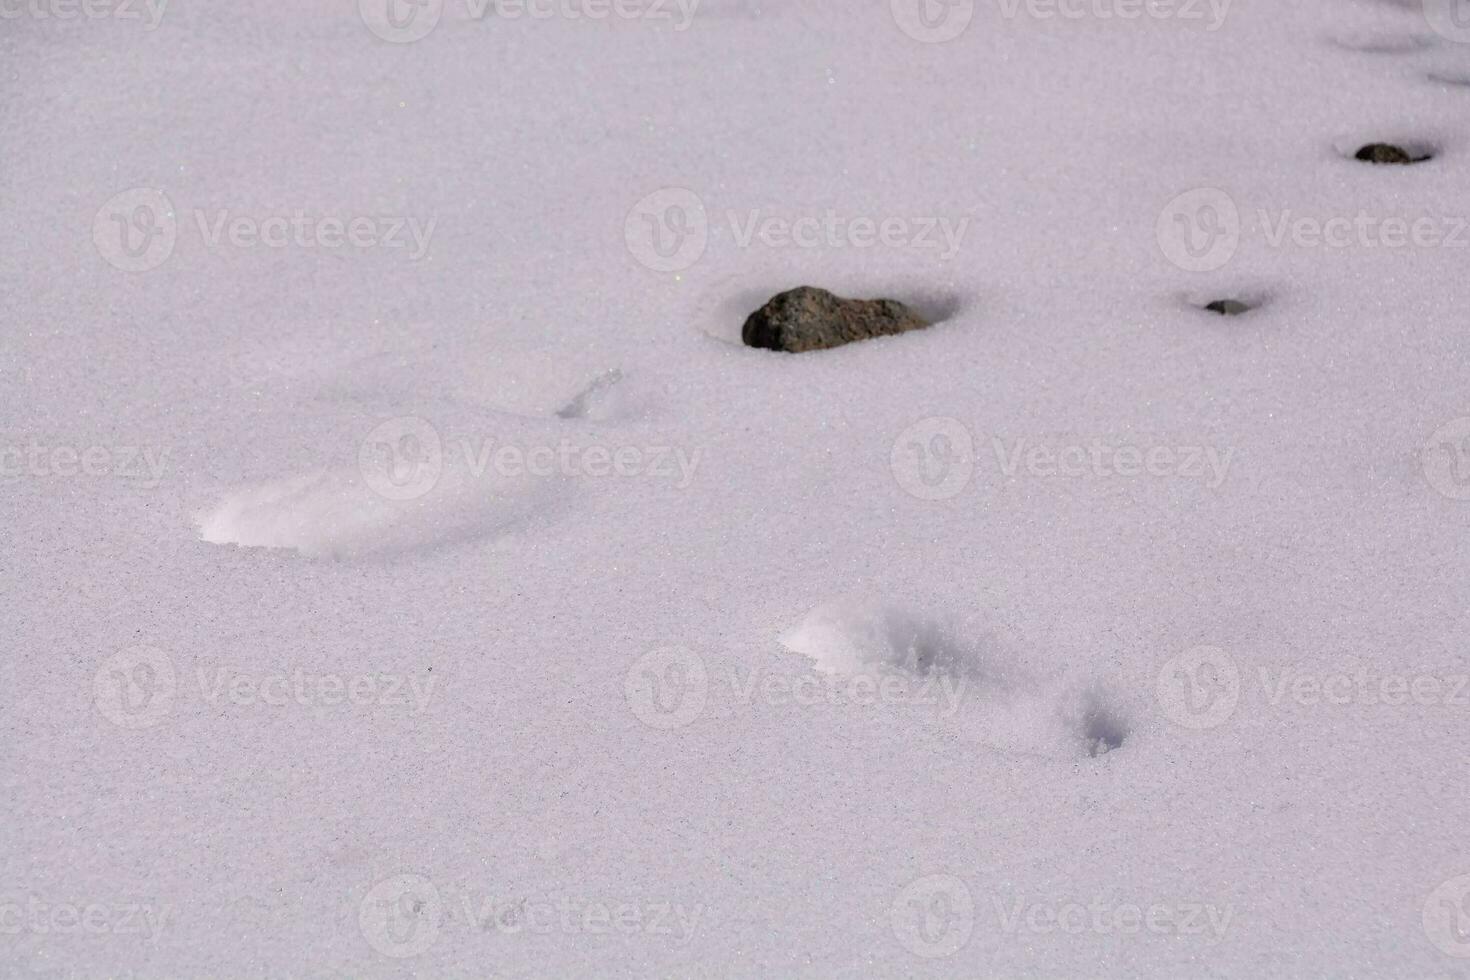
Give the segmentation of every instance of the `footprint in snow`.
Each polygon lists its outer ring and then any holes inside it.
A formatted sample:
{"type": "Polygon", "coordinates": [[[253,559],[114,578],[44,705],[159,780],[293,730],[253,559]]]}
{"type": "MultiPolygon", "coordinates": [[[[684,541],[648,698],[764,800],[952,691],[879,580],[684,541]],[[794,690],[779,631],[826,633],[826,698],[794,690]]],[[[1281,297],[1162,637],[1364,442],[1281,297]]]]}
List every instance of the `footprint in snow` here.
{"type": "Polygon", "coordinates": [[[788,651],[807,657],[818,672],[846,676],[896,676],[914,679],[941,679],[962,698],[963,707],[954,720],[968,738],[1008,751],[1059,758],[1096,757],[1123,746],[1130,732],[1125,713],[1099,686],[1044,678],[1018,662],[990,639],[970,636],[949,620],[925,615],[892,603],[844,598],[818,606],[779,638],[788,651]]]}

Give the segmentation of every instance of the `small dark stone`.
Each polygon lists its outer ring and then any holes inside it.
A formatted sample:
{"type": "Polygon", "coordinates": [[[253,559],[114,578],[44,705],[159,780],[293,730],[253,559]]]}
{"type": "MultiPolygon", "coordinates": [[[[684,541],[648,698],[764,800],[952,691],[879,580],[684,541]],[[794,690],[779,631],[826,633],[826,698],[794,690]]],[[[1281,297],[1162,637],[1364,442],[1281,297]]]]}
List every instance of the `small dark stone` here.
{"type": "Polygon", "coordinates": [[[1223,299],[1208,303],[1204,308],[1205,310],[1225,316],[1234,316],[1243,314],[1254,308],[1252,305],[1235,299],[1223,299]]]}
{"type": "Polygon", "coordinates": [[[1356,160],[1376,164],[1407,165],[1432,159],[1432,153],[1416,156],[1398,146],[1382,143],[1371,143],[1360,148],[1355,155],[1356,160]]]}
{"type": "Polygon", "coordinates": [[[745,320],[741,337],[747,346],[789,352],[803,352],[833,348],[852,342],[928,327],[929,323],[906,305],[890,299],[864,300],[843,299],[823,289],[804,286],[777,295],[745,320]]]}

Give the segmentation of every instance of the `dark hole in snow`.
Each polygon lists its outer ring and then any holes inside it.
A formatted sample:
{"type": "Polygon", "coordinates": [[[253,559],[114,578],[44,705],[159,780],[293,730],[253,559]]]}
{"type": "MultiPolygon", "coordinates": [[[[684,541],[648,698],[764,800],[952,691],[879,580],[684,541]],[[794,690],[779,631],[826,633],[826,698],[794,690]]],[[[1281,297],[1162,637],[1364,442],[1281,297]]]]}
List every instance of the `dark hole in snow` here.
{"type": "Polygon", "coordinates": [[[1123,745],[1129,733],[1127,724],[1114,712],[1099,705],[1092,705],[1086,712],[1083,718],[1083,732],[1084,746],[1089,757],[1095,758],[1119,748],[1123,745]]]}
{"type": "Polygon", "coordinates": [[[1224,316],[1237,316],[1248,312],[1256,308],[1256,304],[1237,299],[1229,298],[1212,301],[1206,304],[1203,309],[1210,312],[1224,316]]]}

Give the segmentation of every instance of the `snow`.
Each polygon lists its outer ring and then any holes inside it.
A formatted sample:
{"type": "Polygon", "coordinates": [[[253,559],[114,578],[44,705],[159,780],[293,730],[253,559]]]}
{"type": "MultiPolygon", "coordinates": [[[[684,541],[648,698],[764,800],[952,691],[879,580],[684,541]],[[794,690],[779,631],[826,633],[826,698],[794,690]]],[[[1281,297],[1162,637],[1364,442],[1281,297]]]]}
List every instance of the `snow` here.
{"type": "Polygon", "coordinates": [[[0,325],[0,520],[9,531],[0,577],[11,655],[0,659],[7,831],[0,835],[0,974],[26,976],[1217,976],[1464,975],[1470,954],[1470,860],[1465,855],[1470,531],[1464,185],[1470,48],[1447,4],[1352,0],[1176,5],[1172,16],[1102,17],[1129,4],[978,3],[937,22],[895,2],[704,0],[690,16],[513,17],[454,0],[418,41],[349,3],[192,0],[62,20],[62,0],[0,6],[0,325]],[[803,284],[908,302],[940,322],[926,330],[798,357],[740,347],[742,318],[777,291],[803,284]],[[1434,150],[1425,164],[1373,167],[1350,157],[1377,140],[1434,150]],[[1232,297],[1256,308],[1227,318],[1201,308],[1232,297]]]}

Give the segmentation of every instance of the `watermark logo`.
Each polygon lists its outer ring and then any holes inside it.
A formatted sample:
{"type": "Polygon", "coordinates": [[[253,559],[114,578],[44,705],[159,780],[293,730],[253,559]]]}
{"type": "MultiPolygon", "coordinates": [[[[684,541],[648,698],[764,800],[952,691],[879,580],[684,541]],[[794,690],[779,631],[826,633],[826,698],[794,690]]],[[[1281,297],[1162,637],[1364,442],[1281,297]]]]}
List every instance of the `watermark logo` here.
{"type": "MultiPolygon", "coordinates": [[[[401,252],[413,263],[427,256],[438,218],[422,221],[415,217],[386,215],[328,216],[309,215],[304,209],[261,217],[234,213],[225,208],[209,212],[195,208],[191,213],[194,225],[206,250],[266,248],[273,249],[379,249],[401,252]]],[[[173,255],[180,231],[179,217],[170,198],[161,191],[140,187],[115,196],[100,208],[93,221],[93,243],[104,260],[122,271],[137,273],[157,269],[173,255]]]]}
{"type": "Polygon", "coordinates": [[[1340,706],[1352,704],[1369,706],[1470,707],[1470,675],[1425,673],[1410,675],[1394,673],[1378,674],[1363,666],[1353,673],[1338,672],[1322,675],[1283,670],[1275,675],[1269,668],[1261,667],[1258,671],[1260,683],[1271,706],[1278,707],[1287,701],[1307,708],[1323,704],[1340,706]]]}
{"type": "Polygon", "coordinates": [[[938,671],[916,678],[893,672],[863,672],[848,674],[817,672],[799,673],[794,676],[778,673],[766,673],[753,669],[743,679],[734,668],[726,671],[725,680],[736,701],[745,705],[758,702],[775,707],[790,705],[802,707],[867,707],[901,705],[936,709],[940,717],[948,718],[956,714],[968,680],[938,671]]]}
{"type": "Polygon", "coordinates": [[[1224,723],[1233,713],[1240,699],[1241,677],[1235,661],[1224,651],[1215,647],[1199,646],[1169,660],[1159,672],[1156,685],[1156,695],[1163,712],[1169,720],[1185,728],[1198,731],[1214,728],[1224,723]]]}
{"type": "Polygon", "coordinates": [[[93,243],[102,258],[117,269],[132,273],[146,272],[159,267],[172,256],[177,240],[177,221],[172,203],[163,192],[148,188],[137,188],[115,195],[98,210],[93,222],[93,243]]]}
{"type": "Polygon", "coordinates": [[[542,936],[555,934],[604,936],[616,934],[671,938],[676,945],[686,945],[692,938],[706,909],[701,904],[690,907],[678,903],[662,902],[587,900],[565,895],[556,900],[525,897],[508,901],[466,893],[459,897],[465,921],[482,931],[514,936],[522,933],[542,936]]]}
{"type": "Polygon", "coordinates": [[[612,17],[625,21],[644,20],[652,22],[673,22],[673,32],[681,33],[690,29],[701,0],[466,0],[469,16],[472,20],[481,20],[490,12],[499,20],[514,21],[526,18],[535,21],[558,19],[568,21],[604,21],[612,17]]]}
{"type": "Polygon", "coordinates": [[[1156,21],[1173,20],[1185,22],[1209,20],[1205,27],[1206,32],[1215,32],[1223,26],[1232,0],[1229,0],[1189,0],[1080,0],[999,0],[1002,16],[1011,21],[1023,12],[1030,18],[1038,20],[1068,20],[1130,21],[1145,18],[1156,21]]]}
{"type": "Polygon", "coordinates": [[[1004,932],[1014,935],[1028,934],[1047,935],[1058,933],[1074,936],[1088,934],[1103,936],[1144,934],[1185,937],[1208,936],[1217,942],[1223,939],[1235,914],[1234,906],[1195,902],[1155,903],[1110,902],[1097,898],[1086,902],[1078,900],[1031,902],[1019,897],[1008,903],[996,895],[992,900],[1004,932]]]}
{"type": "Polygon", "coordinates": [[[691,651],[677,647],[666,647],[653,650],[640,657],[624,677],[624,694],[631,710],[640,721],[654,729],[668,731],[688,726],[702,714],[707,704],[709,689],[708,673],[703,660],[691,651]]]}
{"type": "Polygon", "coordinates": [[[974,443],[969,429],[957,419],[946,417],[929,417],[915,422],[903,431],[895,441],[890,452],[890,467],[898,486],[912,496],[925,501],[940,501],[954,498],[968,486],[973,476],[975,461],[974,443]]]}
{"type": "Polygon", "coordinates": [[[122,21],[141,21],[146,19],[145,30],[150,31],[157,29],[170,0],[0,0],[0,21],[15,20],[27,17],[38,20],[74,21],[80,19],[92,20],[111,19],[122,21]]]}
{"type": "Polygon", "coordinates": [[[707,247],[709,229],[708,218],[702,200],[690,190],[679,188],[665,188],[643,197],[629,212],[625,220],[625,242],[630,252],[639,263],[656,272],[678,272],[692,267],[703,255],[707,247]]]}
{"type": "Polygon", "coordinates": [[[432,673],[422,676],[372,672],[347,675],[333,673],[317,674],[298,667],[288,671],[250,671],[219,667],[208,669],[199,666],[195,672],[201,698],[211,705],[226,704],[237,708],[302,706],[307,707],[331,707],[338,706],[407,708],[415,717],[425,711],[433,695],[437,679],[432,673]]]}
{"type": "Polygon", "coordinates": [[[438,218],[421,221],[418,217],[385,215],[321,216],[310,215],[304,210],[259,217],[218,209],[211,214],[197,208],[193,213],[194,223],[207,249],[217,251],[226,245],[236,249],[250,249],[260,246],[277,250],[290,248],[335,250],[349,247],[364,251],[369,249],[402,250],[410,262],[420,262],[428,253],[438,218]]]}
{"type": "Polygon", "coordinates": [[[160,485],[165,474],[169,453],[166,448],[148,446],[68,445],[49,446],[33,441],[26,445],[0,445],[0,481],[14,481],[26,478],[44,479],[71,478],[110,478],[134,483],[146,489],[154,489],[160,485]]]}
{"type": "Polygon", "coordinates": [[[769,249],[797,248],[802,249],[867,249],[876,247],[936,251],[940,260],[949,260],[958,254],[970,224],[970,218],[888,216],[844,215],[833,209],[817,214],[787,215],[764,213],[757,209],[740,213],[730,208],[724,214],[737,248],[746,249],[757,243],[769,249]]]}
{"type": "Polygon", "coordinates": [[[1459,501],[1470,500],[1470,417],[1461,417],[1447,423],[1436,430],[1426,443],[1422,452],[1422,467],[1427,481],[1434,490],[1446,498],[1459,501]]]}
{"type": "Polygon", "coordinates": [[[1028,477],[1055,478],[1174,478],[1204,482],[1212,490],[1219,489],[1227,477],[1234,451],[1205,445],[1154,445],[1116,444],[1096,438],[1087,443],[1066,441],[1058,446],[1018,438],[1009,444],[998,437],[992,437],[991,446],[1002,474],[1012,479],[1023,473],[1028,477]]]}
{"type": "Polygon", "coordinates": [[[465,461],[469,474],[476,479],[482,479],[488,470],[508,479],[524,476],[603,479],[614,476],[621,478],[646,478],[670,482],[678,490],[688,489],[696,475],[704,451],[697,447],[691,454],[683,447],[663,445],[580,445],[563,436],[555,446],[548,443],[532,444],[502,443],[487,437],[476,441],[464,439],[457,440],[454,447],[465,461]]]}
{"type": "Polygon", "coordinates": [[[400,959],[420,955],[432,946],[438,936],[443,919],[444,909],[438,890],[429,878],[414,874],[403,874],[381,881],[371,889],[360,904],[358,920],[361,933],[376,951],[391,958],[400,959]]]}
{"type": "Polygon", "coordinates": [[[975,0],[890,0],[890,12],[896,24],[907,36],[921,43],[943,43],[957,38],[965,32],[972,20],[975,12],[975,0]]]}
{"type": "Polygon", "coordinates": [[[1435,947],[1448,956],[1456,958],[1470,958],[1470,875],[1461,875],[1444,882],[1429,895],[1424,904],[1422,918],[1425,933],[1435,947]]]}
{"type": "Polygon", "coordinates": [[[113,724],[125,729],[146,729],[159,724],[170,712],[176,692],[176,673],[171,659],[161,650],[147,646],[135,646],[119,652],[106,659],[93,676],[94,706],[100,715],[113,724]]]}
{"type": "Polygon", "coordinates": [[[0,935],[78,935],[145,936],[155,945],[177,910],[173,905],[129,902],[55,902],[32,896],[24,902],[0,902],[0,935]]]}
{"type": "MultiPolygon", "coordinates": [[[[504,22],[557,20],[602,22],[612,18],[627,21],[671,22],[676,33],[687,32],[693,21],[701,0],[464,0],[464,16],[469,21],[480,22],[490,18],[504,22]]],[[[445,10],[445,0],[359,0],[359,14],[370,31],[383,40],[399,44],[413,43],[424,38],[437,27],[445,10]]]]}
{"type": "Polygon", "coordinates": [[[1422,0],[1424,17],[1433,31],[1442,37],[1454,43],[1470,44],[1470,0],[1422,0]]]}
{"type": "Polygon", "coordinates": [[[643,936],[670,939],[680,946],[690,942],[706,910],[703,905],[686,906],[676,902],[588,898],[565,894],[558,897],[500,896],[477,890],[441,890],[424,875],[402,874],[377,883],[359,904],[358,917],[361,934],[376,951],[391,958],[405,959],[420,955],[436,943],[442,933],[452,929],[467,931],[469,935],[508,937],[535,935],[643,936]]]}
{"type": "MultiPolygon", "coordinates": [[[[356,674],[316,673],[297,667],[283,670],[237,669],[229,667],[197,665],[192,673],[201,700],[211,706],[240,708],[329,707],[344,705],[360,708],[403,708],[417,716],[427,709],[435,691],[438,678],[430,672],[422,676],[382,672],[365,672],[356,674]]],[[[181,687],[175,664],[167,654],[153,647],[136,646],[112,655],[98,668],[93,677],[94,704],[99,714],[117,726],[134,730],[159,725],[171,712],[174,704],[189,691],[187,684],[181,687]]]]}
{"type": "Polygon", "coordinates": [[[893,902],[890,911],[890,924],[895,936],[903,947],[915,955],[927,959],[941,959],[955,954],[969,942],[975,925],[974,905],[970,891],[962,880],[952,875],[940,874],[922,877],[903,888],[893,902]]]}
{"type": "Polygon", "coordinates": [[[779,213],[771,210],[726,208],[720,215],[724,223],[716,230],[704,201],[690,190],[669,187],[649,195],[632,207],[625,220],[625,244],[638,263],[659,272],[676,272],[690,268],[703,257],[713,230],[727,231],[734,247],[744,250],[758,247],[770,249],[906,249],[929,252],[945,262],[959,253],[972,219],[966,215],[956,218],[931,216],[846,214],[835,211],[779,213]]]}
{"type": "Polygon", "coordinates": [[[1470,246],[1470,221],[1460,216],[1422,215],[1412,220],[1402,215],[1379,216],[1360,209],[1351,219],[1343,214],[1326,218],[1297,214],[1288,209],[1273,214],[1263,209],[1257,209],[1257,217],[1269,247],[1279,248],[1288,242],[1295,248],[1341,250],[1351,248],[1395,250],[1405,248],[1428,249],[1464,249],[1470,246]]]}
{"type": "Polygon", "coordinates": [[[411,43],[422,39],[436,27],[443,13],[444,0],[359,0],[359,15],[370,31],[382,40],[399,44],[411,43]]]}
{"type": "Polygon", "coordinates": [[[1240,243],[1240,215],[1235,203],[1224,191],[1214,188],[1202,188],[1185,192],[1172,199],[1159,215],[1155,228],[1158,245],[1166,259],[1181,269],[1191,272],[1207,272],[1219,270],[1232,259],[1240,243]]]}
{"type": "Polygon", "coordinates": [[[430,492],[436,486],[444,468],[443,447],[438,431],[424,419],[411,416],[391,419],[377,426],[360,444],[358,457],[359,469],[368,487],[386,500],[402,502],[417,499],[430,492]]]}
{"type": "MultiPolygon", "coordinates": [[[[1079,439],[1072,433],[1041,439],[990,437],[989,444],[997,476],[1010,480],[1021,478],[1060,479],[1179,479],[1199,482],[1217,491],[1227,479],[1235,451],[1209,445],[1119,442],[1101,438],[1079,439]]],[[[890,450],[890,467],[898,486],[914,497],[926,501],[948,500],[958,495],[971,483],[978,460],[971,430],[957,419],[933,416],[916,422],[899,435],[890,450]]]]}
{"type": "Polygon", "coordinates": [[[786,707],[832,709],[905,707],[932,710],[945,719],[957,713],[966,688],[967,679],[937,672],[917,678],[890,671],[849,673],[806,671],[791,674],[753,668],[743,672],[734,666],[712,676],[703,659],[687,649],[671,647],[651,651],[635,663],[624,678],[625,695],[633,714],[650,727],[665,731],[687,726],[701,716],[714,697],[747,707],[758,704],[777,708],[786,707]]]}

